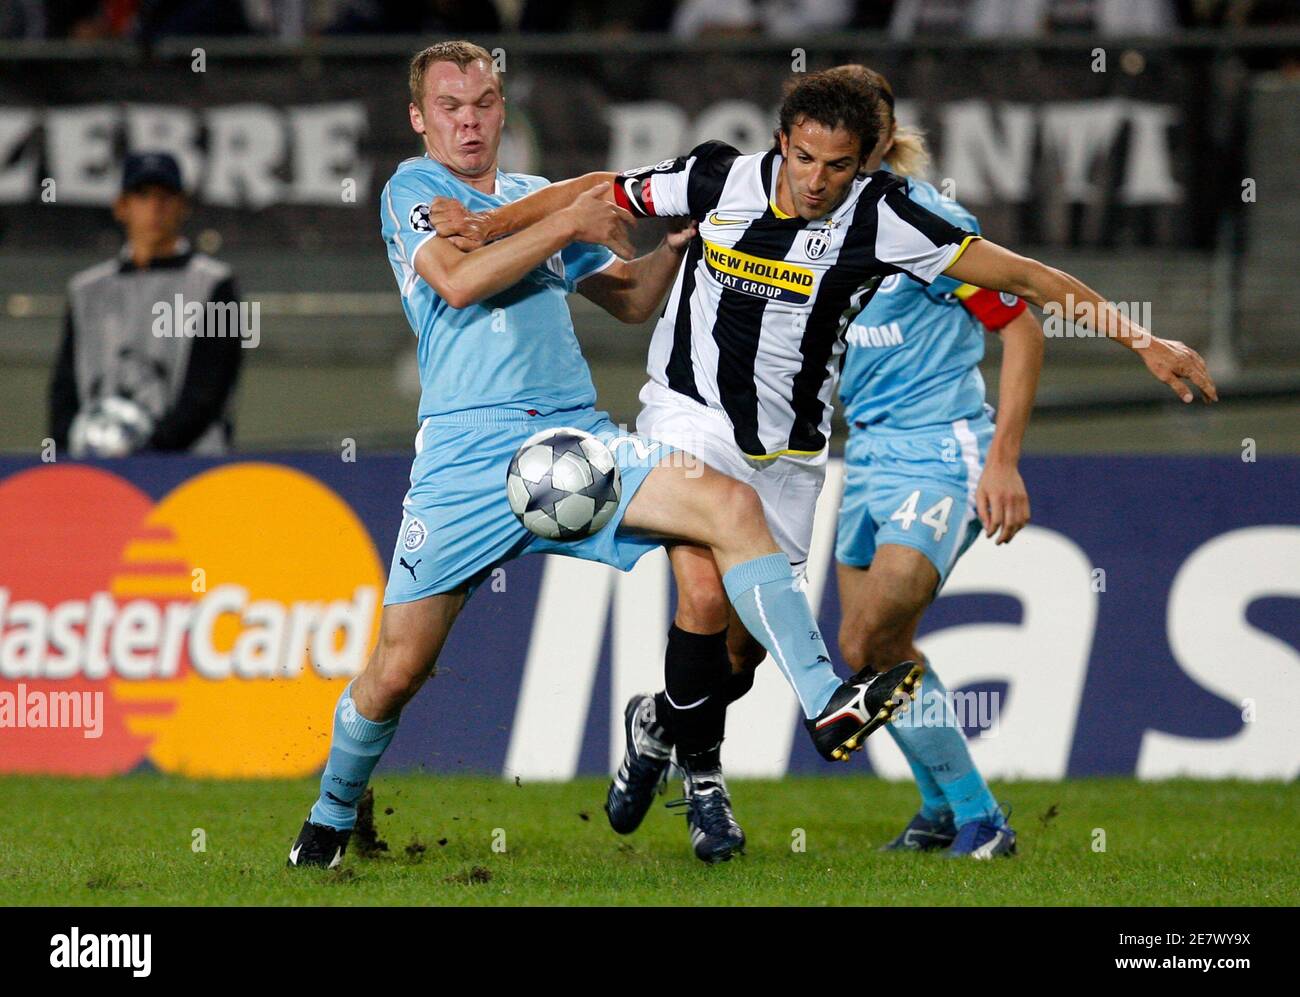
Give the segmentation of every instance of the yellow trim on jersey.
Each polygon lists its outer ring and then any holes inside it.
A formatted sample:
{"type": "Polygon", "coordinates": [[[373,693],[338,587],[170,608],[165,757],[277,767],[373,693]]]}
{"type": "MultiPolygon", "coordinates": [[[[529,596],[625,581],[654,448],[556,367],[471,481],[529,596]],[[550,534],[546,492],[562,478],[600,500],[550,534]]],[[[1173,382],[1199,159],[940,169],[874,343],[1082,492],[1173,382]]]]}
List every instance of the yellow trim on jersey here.
{"type": "Polygon", "coordinates": [[[775,459],[782,456],[816,456],[822,453],[825,448],[814,451],[806,451],[790,449],[785,449],[769,454],[762,455],[744,454],[748,459],[762,461],[775,459]]]}
{"type": "Polygon", "coordinates": [[[777,205],[774,198],[772,198],[769,203],[772,211],[778,219],[787,220],[796,216],[787,214],[780,209],[777,205]]]}
{"type": "Polygon", "coordinates": [[[952,293],[960,300],[965,300],[982,289],[968,283],[963,283],[956,288],[952,293]]]}
{"type": "Polygon", "coordinates": [[[972,234],[965,237],[956,252],[943,268],[941,272],[946,273],[948,269],[955,265],[964,253],[969,245],[973,240],[980,239],[980,235],[972,234]]]}

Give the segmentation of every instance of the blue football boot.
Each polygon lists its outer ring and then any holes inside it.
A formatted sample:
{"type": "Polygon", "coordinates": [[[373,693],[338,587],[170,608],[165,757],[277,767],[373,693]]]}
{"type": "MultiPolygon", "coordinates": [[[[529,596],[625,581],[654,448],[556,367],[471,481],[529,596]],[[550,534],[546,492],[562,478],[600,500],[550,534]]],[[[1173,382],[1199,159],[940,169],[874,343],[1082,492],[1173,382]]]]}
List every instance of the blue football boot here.
{"type": "Polygon", "coordinates": [[[918,812],[900,834],[891,842],[881,847],[880,851],[907,851],[922,852],[945,849],[952,845],[957,835],[957,830],[951,814],[947,814],[935,822],[918,812]]]}
{"type": "Polygon", "coordinates": [[[948,857],[959,858],[989,859],[997,856],[1010,857],[1016,854],[1016,832],[1004,821],[991,821],[981,819],[965,823],[958,828],[956,837],[946,853],[948,857]]]}

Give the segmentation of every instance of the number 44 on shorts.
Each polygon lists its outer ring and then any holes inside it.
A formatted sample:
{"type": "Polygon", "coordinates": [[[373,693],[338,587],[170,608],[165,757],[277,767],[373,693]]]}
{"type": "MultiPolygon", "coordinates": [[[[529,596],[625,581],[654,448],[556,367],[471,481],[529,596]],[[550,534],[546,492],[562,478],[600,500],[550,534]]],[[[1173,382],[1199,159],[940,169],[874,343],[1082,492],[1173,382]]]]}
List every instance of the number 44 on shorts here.
{"type": "MultiPolygon", "coordinates": [[[[948,521],[954,501],[953,496],[946,496],[920,514],[919,518],[922,525],[930,527],[934,530],[934,541],[940,541],[949,528],[948,521]]],[[[890,517],[890,521],[901,521],[903,530],[909,530],[918,517],[917,508],[920,497],[920,489],[913,491],[908,497],[890,517]]]]}

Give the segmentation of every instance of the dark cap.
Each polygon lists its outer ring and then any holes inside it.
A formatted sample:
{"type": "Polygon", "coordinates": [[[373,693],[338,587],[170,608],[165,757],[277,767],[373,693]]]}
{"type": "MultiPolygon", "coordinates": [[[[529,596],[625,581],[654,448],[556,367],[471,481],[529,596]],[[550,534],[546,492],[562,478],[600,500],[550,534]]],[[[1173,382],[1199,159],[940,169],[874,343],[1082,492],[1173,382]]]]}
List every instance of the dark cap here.
{"type": "Polygon", "coordinates": [[[172,155],[162,152],[141,152],[127,155],[124,163],[122,185],[122,193],[134,191],[146,185],[155,184],[180,193],[183,189],[179,165],[172,155]]]}

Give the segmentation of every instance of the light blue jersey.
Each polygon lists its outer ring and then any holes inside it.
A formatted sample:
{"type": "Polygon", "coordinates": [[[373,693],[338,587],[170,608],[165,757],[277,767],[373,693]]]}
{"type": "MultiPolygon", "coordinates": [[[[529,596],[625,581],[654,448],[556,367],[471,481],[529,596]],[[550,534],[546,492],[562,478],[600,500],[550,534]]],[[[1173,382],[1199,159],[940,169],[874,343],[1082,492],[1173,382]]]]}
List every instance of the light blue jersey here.
{"type": "MultiPolygon", "coordinates": [[[[908,430],[950,424],[953,420],[978,417],[984,408],[985,388],[978,366],[984,355],[984,328],[963,306],[955,293],[962,283],[946,276],[940,276],[928,287],[899,273],[886,278],[847,331],[848,347],[838,389],[850,427],[908,430]]],[[[979,233],[978,220],[956,202],[942,197],[930,183],[908,178],[909,198],[959,227],[979,233]]]]}
{"type": "Polygon", "coordinates": [[[594,407],[595,390],[576,339],[566,298],[580,280],[607,267],[615,258],[608,248],[572,243],[507,290],[462,309],[452,308],[411,266],[416,252],[433,233],[428,205],[437,196],[453,197],[472,210],[487,210],[546,186],[545,179],[498,172],[494,195],[479,193],[427,156],[403,161],[384,189],[381,199],[382,231],[408,320],[417,337],[422,390],[415,458],[385,595],[385,604],[402,603],[474,585],[496,565],[527,553],[558,553],[602,562],[627,570],[659,541],[620,529],[627,507],[652,468],[670,451],[652,441],[631,438],[594,407]],[[596,435],[611,448],[620,472],[622,495],[619,508],[605,528],[582,541],[547,541],[528,532],[511,512],[506,489],[507,468],[517,448],[540,429],[571,427],[596,435]]]}
{"type": "Polygon", "coordinates": [[[416,335],[422,391],[418,417],[425,418],[485,408],[512,408],[543,413],[594,406],[595,390],[575,336],[566,298],[580,280],[607,267],[616,258],[606,247],[574,242],[505,291],[463,309],[454,309],[414,270],[413,261],[420,246],[434,234],[429,221],[429,202],[439,196],[453,197],[471,210],[484,211],[511,202],[547,185],[542,177],[497,172],[496,193],[483,194],[457,178],[443,165],[426,156],[403,161],[382,191],[380,209],[383,235],[408,321],[416,335]]]}

